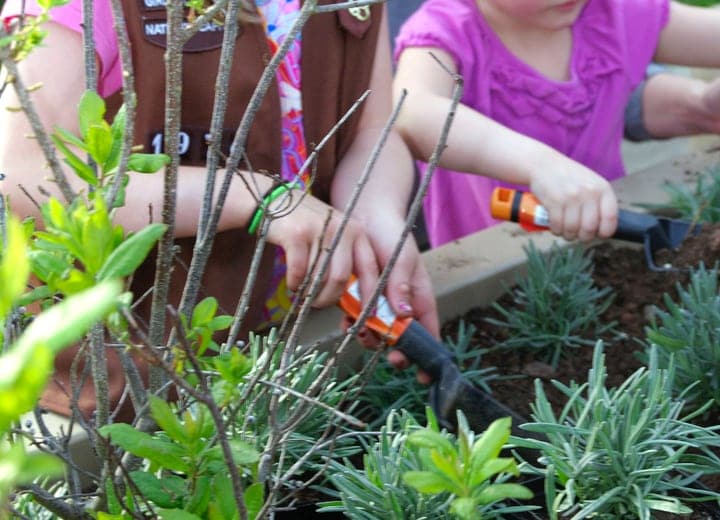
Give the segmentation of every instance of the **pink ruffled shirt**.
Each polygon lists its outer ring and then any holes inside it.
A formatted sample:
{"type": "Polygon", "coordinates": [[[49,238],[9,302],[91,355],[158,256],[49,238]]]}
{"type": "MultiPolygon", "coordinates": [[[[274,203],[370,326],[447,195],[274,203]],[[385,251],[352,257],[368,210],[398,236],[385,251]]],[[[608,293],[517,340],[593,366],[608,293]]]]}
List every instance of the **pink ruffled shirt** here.
{"type": "MultiPolygon", "coordinates": [[[[574,25],[570,80],[562,82],[551,80],[520,60],[507,49],[483,17],[475,0],[427,0],[402,27],[395,43],[396,58],[407,47],[436,47],[450,54],[465,82],[462,103],[515,130],[543,142],[592,169],[610,181],[625,175],[621,154],[624,109],[632,91],[642,79],[655,51],[661,31],[668,21],[670,0],[590,0],[574,25]]],[[[489,201],[493,188],[505,184],[490,178],[437,168],[433,175],[424,206],[430,244],[435,247],[498,223],[490,214],[489,201]]],[[[418,163],[421,174],[426,172],[426,163],[418,163]]]]}

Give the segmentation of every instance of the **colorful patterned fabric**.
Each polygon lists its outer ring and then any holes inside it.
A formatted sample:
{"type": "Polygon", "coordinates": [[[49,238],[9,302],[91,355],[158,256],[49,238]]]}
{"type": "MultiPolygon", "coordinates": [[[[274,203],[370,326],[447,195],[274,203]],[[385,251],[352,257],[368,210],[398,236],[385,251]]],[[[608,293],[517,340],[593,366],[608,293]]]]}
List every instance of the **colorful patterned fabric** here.
{"type": "MultiPolygon", "coordinates": [[[[282,154],[281,175],[283,179],[300,181],[303,186],[309,182],[309,172],[305,172],[298,180],[296,176],[307,157],[307,153],[303,128],[301,86],[301,41],[298,36],[277,71],[277,81],[279,90],[282,116],[282,154]]],[[[300,10],[299,0],[258,0],[257,5],[263,18],[269,45],[273,55],[283,43],[300,10]]],[[[284,253],[280,252],[276,259],[272,275],[271,290],[266,302],[264,319],[266,325],[279,322],[292,304],[291,293],[287,288],[285,279],[286,269],[284,253]]]]}

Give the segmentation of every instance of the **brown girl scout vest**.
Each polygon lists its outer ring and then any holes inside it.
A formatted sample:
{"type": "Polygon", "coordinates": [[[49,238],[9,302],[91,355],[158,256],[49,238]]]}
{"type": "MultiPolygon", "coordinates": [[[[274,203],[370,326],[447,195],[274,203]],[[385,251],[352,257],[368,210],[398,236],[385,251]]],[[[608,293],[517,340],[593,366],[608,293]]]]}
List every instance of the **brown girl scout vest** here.
{"type": "MultiPolygon", "coordinates": [[[[304,28],[302,36],[302,98],[305,136],[309,151],[317,144],[368,87],[382,13],[382,5],[372,6],[370,16],[362,9],[354,15],[347,10],[313,15],[304,28]]],[[[135,142],[144,145],[145,151],[161,151],[164,118],[165,66],[164,62],[166,21],[164,0],[123,0],[127,28],[131,44],[137,96],[137,117],[135,123],[135,142]]],[[[223,34],[221,25],[208,24],[184,48],[182,88],[182,114],[180,146],[182,162],[194,165],[205,165],[205,135],[209,129],[215,91],[215,82],[223,34]]],[[[212,296],[217,298],[224,313],[232,315],[246,278],[255,241],[244,229],[238,229],[217,234],[199,297],[212,296]]],[[[242,23],[236,45],[224,136],[230,142],[265,65],[271,57],[262,24],[242,23]]],[[[279,95],[274,82],[253,124],[247,147],[250,162],[255,170],[279,173],[281,144],[279,95]]],[[[316,180],[313,185],[313,194],[325,201],[329,200],[330,187],[335,168],[352,142],[360,116],[358,111],[325,146],[319,157],[316,180]]],[[[72,350],[57,359],[55,381],[47,390],[41,404],[53,411],[69,416],[69,400],[58,384],[69,390],[69,374],[72,350]]],[[[268,274],[275,254],[270,246],[264,256],[262,270],[254,290],[251,308],[244,321],[247,325],[243,335],[258,324],[264,296],[268,293],[268,274]]],[[[178,304],[192,253],[193,239],[178,239],[179,252],[173,271],[169,303],[178,304]]],[[[155,260],[152,256],[135,274],[132,289],[137,299],[153,285],[155,260]]],[[[111,351],[108,356],[112,404],[117,403],[124,386],[124,371],[111,351]]],[[[90,380],[83,389],[79,402],[82,411],[89,414],[96,404],[90,380]]],[[[138,310],[141,319],[149,316],[150,300],[149,296],[138,310]]],[[[131,418],[132,409],[125,405],[121,418],[131,418]]],[[[332,4],[335,0],[320,0],[318,4],[332,4]]]]}

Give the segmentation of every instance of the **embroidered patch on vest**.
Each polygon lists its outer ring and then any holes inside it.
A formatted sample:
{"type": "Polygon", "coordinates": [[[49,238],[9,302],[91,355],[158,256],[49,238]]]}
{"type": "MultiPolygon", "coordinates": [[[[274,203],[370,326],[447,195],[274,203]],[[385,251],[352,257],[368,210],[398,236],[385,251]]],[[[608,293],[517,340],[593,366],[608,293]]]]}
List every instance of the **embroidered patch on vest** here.
{"type": "MultiPolygon", "coordinates": [[[[142,34],[146,41],[166,49],[168,25],[166,14],[166,0],[138,0],[142,18],[142,34]]],[[[224,29],[222,25],[213,21],[211,21],[201,26],[197,32],[188,40],[184,47],[183,52],[201,52],[220,48],[222,44],[224,29]]],[[[238,37],[243,30],[239,26],[238,37]]],[[[185,24],[190,24],[186,19],[185,24]]]]}

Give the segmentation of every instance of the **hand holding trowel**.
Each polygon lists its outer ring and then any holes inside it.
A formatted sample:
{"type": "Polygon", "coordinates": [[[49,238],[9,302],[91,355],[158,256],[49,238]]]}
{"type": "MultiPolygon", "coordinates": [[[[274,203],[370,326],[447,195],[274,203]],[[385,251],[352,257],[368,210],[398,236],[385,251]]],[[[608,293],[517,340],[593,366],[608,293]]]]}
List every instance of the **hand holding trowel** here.
{"type": "MultiPolygon", "coordinates": [[[[376,313],[365,321],[365,325],[386,340],[388,344],[398,349],[413,362],[433,378],[430,395],[431,406],[442,425],[451,430],[455,430],[457,409],[462,410],[473,430],[477,432],[484,431],[495,419],[511,416],[515,435],[528,436],[527,432],[517,429],[517,425],[527,421],[513,411],[496,400],[463,377],[450,352],[419,323],[412,318],[397,318],[386,298],[379,296],[376,313]]],[[[362,308],[357,280],[351,280],[340,300],[340,306],[350,317],[355,319],[360,315],[362,308]]]]}
{"type": "MultiPolygon", "coordinates": [[[[643,244],[647,265],[652,271],[666,271],[675,269],[670,265],[657,266],[654,257],[656,251],[664,249],[676,250],[687,236],[697,234],[700,229],[699,225],[685,221],[666,218],[620,209],[618,215],[618,223],[616,231],[612,238],[620,240],[643,244]]],[[[549,225],[549,217],[547,211],[533,194],[507,188],[495,188],[491,198],[491,213],[494,218],[516,222],[529,231],[548,229],[549,225]]]]}

